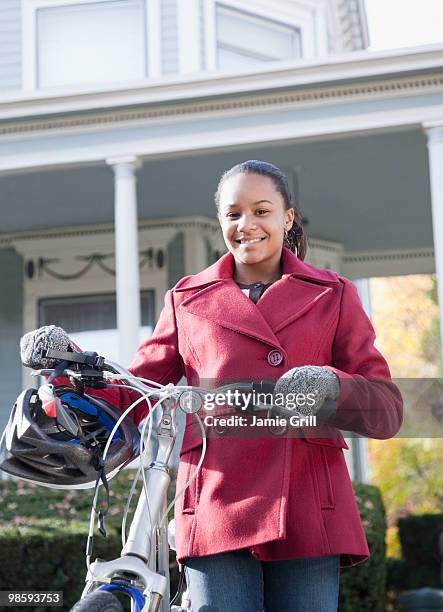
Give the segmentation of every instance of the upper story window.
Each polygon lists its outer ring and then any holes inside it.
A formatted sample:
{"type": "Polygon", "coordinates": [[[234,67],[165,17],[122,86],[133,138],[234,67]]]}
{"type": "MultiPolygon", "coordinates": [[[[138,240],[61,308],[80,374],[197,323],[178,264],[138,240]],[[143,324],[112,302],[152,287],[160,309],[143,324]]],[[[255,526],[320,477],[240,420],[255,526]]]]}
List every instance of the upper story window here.
{"type": "Polygon", "coordinates": [[[74,86],[142,80],[152,75],[152,61],[159,55],[148,47],[150,30],[155,27],[155,16],[149,13],[150,0],[26,0],[24,13],[23,52],[25,63],[25,84],[29,89],[74,86]]]}
{"type": "Polygon", "coordinates": [[[105,81],[134,80],[143,78],[146,74],[145,56],[145,35],[143,2],[139,0],[99,2],[42,8],[38,9],[36,22],[38,63],[37,68],[38,87],[47,87],[77,83],[99,83],[105,81]]]}
{"type": "Polygon", "coordinates": [[[269,19],[216,3],[216,35],[217,43],[216,56],[217,68],[228,71],[255,65],[263,62],[287,60],[301,56],[301,38],[300,29],[269,19]]]}

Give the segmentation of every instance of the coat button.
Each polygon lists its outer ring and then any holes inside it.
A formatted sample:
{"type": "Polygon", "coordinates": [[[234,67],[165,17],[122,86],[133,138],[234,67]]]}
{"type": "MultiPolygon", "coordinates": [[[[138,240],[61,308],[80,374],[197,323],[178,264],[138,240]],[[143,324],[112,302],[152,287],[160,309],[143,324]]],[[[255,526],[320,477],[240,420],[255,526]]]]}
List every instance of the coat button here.
{"type": "Polygon", "coordinates": [[[217,435],[222,436],[226,433],[227,429],[227,427],[226,426],[222,426],[218,424],[217,424],[215,425],[214,426],[214,430],[217,435]]]}
{"type": "Polygon", "coordinates": [[[269,365],[274,366],[278,366],[282,363],[283,359],[283,357],[282,353],[278,350],[273,350],[268,353],[267,358],[269,365]]]}

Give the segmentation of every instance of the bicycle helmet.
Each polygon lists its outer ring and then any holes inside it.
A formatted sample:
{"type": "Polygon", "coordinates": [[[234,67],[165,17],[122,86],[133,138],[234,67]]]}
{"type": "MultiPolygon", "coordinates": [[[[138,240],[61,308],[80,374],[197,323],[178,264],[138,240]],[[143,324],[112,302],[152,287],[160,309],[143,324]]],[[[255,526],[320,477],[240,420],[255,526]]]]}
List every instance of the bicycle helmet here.
{"type": "Polygon", "coordinates": [[[0,442],[0,469],[14,476],[40,485],[62,489],[81,489],[94,487],[102,467],[108,480],[138,455],[140,446],[140,435],[136,426],[129,418],[125,418],[114,435],[104,462],[102,460],[104,448],[111,432],[121,414],[119,410],[103,399],[79,393],[72,388],[63,386],[50,386],[54,405],[58,406],[57,411],[48,408],[41,390],[29,389],[22,392],[17,399],[0,442]]]}

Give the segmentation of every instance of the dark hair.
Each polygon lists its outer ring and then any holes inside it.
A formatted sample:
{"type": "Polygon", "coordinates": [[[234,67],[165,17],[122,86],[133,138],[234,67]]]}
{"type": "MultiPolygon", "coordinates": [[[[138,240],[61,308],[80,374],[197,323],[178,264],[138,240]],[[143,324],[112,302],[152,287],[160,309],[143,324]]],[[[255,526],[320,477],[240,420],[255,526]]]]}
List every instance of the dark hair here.
{"type": "Polygon", "coordinates": [[[256,174],[269,177],[272,181],[275,187],[282,197],[285,205],[285,210],[294,208],[294,220],[292,228],[288,231],[284,241],[284,245],[297,255],[299,259],[304,260],[307,250],[307,238],[302,226],[302,217],[301,213],[294,203],[291,194],[286,175],[279,168],[272,164],[267,162],[256,160],[249,160],[234,166],[222,174],[215,195],[215,205],[219,213],[220,194],[221,188],[224,182],[229,178],[239,173],[250,174],[256,174]]]}

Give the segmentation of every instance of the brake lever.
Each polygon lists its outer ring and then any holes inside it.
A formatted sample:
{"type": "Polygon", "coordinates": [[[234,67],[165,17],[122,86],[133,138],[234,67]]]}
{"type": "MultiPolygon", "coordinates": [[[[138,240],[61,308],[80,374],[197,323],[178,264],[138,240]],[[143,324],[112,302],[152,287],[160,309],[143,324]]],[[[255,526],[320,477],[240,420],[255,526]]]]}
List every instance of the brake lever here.
{"type": "MultiPolygon", "coordinates": [[[[79,371],[76,371],[69,369],[64,369],[60,374],[60,376],[66,376],[71,378],[81,379],[83,374],[79,371]]],[[[34,370],[30,372],[30,375],[34,377],[40,376],[44,376],[46,377],[51,375],[56,369],[41,369],[39,370],[34,370]]]]}
{"type": "MultiPolygon", "coordinates": [[[[107,384],[104,379],[104,372],[99,370],[90,369],[90,368],[81,367],[77,370],[67,369],[62,370],[59,374],[59,376],[66,376],[77,383],[81,383],[82,385],[97,389],[101,389],[106,388],[107,384]]],[[[54,373],[55,369],[42,369],[38,370],[31,371],[31,376],[40,376],[49,377],[54,373]]]]}

